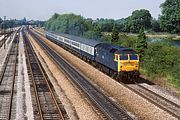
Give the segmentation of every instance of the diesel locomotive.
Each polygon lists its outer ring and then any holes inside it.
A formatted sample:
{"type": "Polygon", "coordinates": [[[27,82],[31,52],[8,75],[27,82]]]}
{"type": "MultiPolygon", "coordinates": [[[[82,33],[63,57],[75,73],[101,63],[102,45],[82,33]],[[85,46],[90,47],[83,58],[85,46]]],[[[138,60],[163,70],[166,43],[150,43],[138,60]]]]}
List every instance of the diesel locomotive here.
{"type": "Polygon", "coordinates": [[[132,49],[121,46],[114,45],[100,41],[89,39],[87,39],[67,34],[59,33],[58,32],[46,31],[45,34],[46,38],[47,38],[53,42],[66,49],[74,53],[83,59],[87,60],[102,71],[114,78],[118,79],[119,80],[137,80],[139,76],[139,67],[140,69],[139,60],[139,55],[132,49]]]}

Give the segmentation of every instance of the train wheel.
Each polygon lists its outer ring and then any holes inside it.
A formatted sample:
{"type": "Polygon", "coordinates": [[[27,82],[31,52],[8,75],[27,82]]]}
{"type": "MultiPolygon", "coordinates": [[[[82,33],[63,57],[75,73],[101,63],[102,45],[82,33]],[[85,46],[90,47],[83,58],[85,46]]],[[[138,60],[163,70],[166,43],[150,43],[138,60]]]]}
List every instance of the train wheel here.
{"type": "Polygon", "coordinates": [[[139,75],[134,75],[134,81],[137,82],[138,82],[139,78],[139,75]]]}
{"type": "Polygon", "coordinates": [[[114,79],[115,77],[115,75],[113,71],[111,69],[109,72],[109,76],[114,79]]]}

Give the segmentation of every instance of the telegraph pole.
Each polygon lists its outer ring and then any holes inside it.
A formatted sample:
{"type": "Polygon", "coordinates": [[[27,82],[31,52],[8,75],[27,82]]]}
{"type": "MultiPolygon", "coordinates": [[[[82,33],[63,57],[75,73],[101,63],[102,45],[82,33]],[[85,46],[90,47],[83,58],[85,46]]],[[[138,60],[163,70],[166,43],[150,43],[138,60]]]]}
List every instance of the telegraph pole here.
{"type": "Polygon", "coordinates": [[[6,47],[6,43],[5,36],[6,38],[6,33],[5,26],[6,28],[5,24],[6,16],[4,16],[4,25],[3,23],[4,30],[3,28],[4,35],[4,39],[3,37],[4,43],[4,50],[6,47]]]}

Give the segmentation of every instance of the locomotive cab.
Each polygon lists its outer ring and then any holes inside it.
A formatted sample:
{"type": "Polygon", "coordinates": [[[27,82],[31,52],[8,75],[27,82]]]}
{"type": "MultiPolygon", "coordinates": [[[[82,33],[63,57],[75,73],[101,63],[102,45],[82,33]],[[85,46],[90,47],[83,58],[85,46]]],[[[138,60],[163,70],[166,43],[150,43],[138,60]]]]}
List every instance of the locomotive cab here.
{"type": "Polygon", "coordinates": [[[125,80],[133,80],[138,78],[139,76],[139,55],[132,49],[120,46],[108,44],[106,43],[100,43],[102,44],[98,44],[95,49],[95,61],[97,62],[98,66],[101,70],[106,72],[108,74],[114,78],[121,79],[119,80],[124,80],[124,78],[128,78],[125,80]]]}
{"type": "Polygon", "coordinates": [[[118,64],[118,73],[120,77],[124,79],[124,77],[128,78],[129,80],[133,80],[138,78],[139,76],[139,55],[134,51],[130,49],[125,49],[127,50],[121,50],[116,52],[115,55],[115,59],[114,59],[118,64]]]}

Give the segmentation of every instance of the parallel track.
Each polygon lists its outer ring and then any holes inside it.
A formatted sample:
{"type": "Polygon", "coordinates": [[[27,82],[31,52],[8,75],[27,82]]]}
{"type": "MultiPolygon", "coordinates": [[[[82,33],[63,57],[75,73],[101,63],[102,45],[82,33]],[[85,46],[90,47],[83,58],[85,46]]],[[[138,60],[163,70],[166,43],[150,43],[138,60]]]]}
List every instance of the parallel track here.
{"type": "Polygon", "coordinates": [[[34,118],[37,119],[46,120],[44,119],[55,120],[66,120],[69,118],[63,108],[63,110],[62,111],[62,105],[55,92],[49,80],[36,55],[29,40],[24,32],[23,33],[23,37],[25,45],[25,51],[27,59],[27,63],[28,71],[30,78],[32,81],[33,90],[31,92],[32,95],[35,102],[36,103],[33,103],[34,114],[34,118]]]}
{"type": "MultiPolygon", "coordinates": [[[[177,104],[171,101],[156,93],[137,83],[136,82],[134,86],[128,85],[125,84],[121,82],[121,84],[133,91],[149,101],[159,107],[165,111],[166,111],[173,116],[179,119],[180,119],[180,106],[177,104]]],[[[45,36],[43,34],[38,32],[38,34],[45,36]]]]}
{"type": "Polygon", "coordinates": [[[180,119],[180,105],[177,104],[158,94],[141,85],[137,83],[134,84],[136,85],[124,85],[135,92],[149,101],[159,107],[165,111],[166,111],[173,116],[179,119],[180,119]]]}
{"type": "Polygon", "coordinates": [[[18,54],[18,45],[19,37],[20,36],[16,35],[14,41],[13,39],[12,45],[9,52],[6,57],[5,62],[3,66],[3,69],[0,76],[0,110],[0,118],[1,120],[6,119],[6,120],[15,119],[16,111],[15,107],[16,103],[15,94],[16,96],[16,88],[15,90],[16,84],[15,86],[17,79],[17,72],[18,54]]]}
{"type": "Polygon", "coordinates": [[[52,49],[45,44],[41,38],[30,31],[31,36],[32,36],[37,43],[41,46],[52,59],[60,68],[60,69],[64,70],[64,71],[75,84],[85,93],[88,97],[104,114],[108,119],[115,120],[130,120],[134,119],[132,117],[128,115],[127,111],[126,111],[121,107],[108,98],[108,96],[104,95],[101,91],[90,83],[85,76],[80,73],[72,66],[68,63],[59,55],[52,49]]]}

